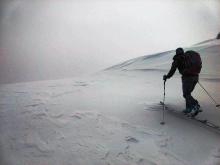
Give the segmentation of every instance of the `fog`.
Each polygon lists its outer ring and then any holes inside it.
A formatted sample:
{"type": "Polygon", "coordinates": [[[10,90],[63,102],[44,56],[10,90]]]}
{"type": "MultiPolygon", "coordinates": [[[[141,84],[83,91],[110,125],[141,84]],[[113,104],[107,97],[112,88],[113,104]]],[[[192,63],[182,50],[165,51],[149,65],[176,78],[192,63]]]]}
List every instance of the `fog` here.
{"type": "Polygon", "coordinates": [[[5,0],[0,2],[0,83],[9,83],[25,81],[65,78],[79,76],[93,73],[110,66],[124,61],[136,57],[174,49],[180,46],[186,47],[201,41],[216,37],[217,34],[220,30],[220,1],[215,0],[136,0],[78,0],[5,0]]]}

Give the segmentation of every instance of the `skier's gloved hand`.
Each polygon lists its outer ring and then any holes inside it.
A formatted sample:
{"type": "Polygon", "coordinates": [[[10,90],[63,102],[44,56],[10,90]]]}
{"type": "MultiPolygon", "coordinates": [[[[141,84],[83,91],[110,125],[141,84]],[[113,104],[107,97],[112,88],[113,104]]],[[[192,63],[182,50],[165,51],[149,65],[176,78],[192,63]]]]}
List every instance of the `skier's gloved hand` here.
{"type": "Polygon", "coordinates": [[[167,79],[167,75],[164,75],[163,78],[164,81],[168,80],[167,79]]]}

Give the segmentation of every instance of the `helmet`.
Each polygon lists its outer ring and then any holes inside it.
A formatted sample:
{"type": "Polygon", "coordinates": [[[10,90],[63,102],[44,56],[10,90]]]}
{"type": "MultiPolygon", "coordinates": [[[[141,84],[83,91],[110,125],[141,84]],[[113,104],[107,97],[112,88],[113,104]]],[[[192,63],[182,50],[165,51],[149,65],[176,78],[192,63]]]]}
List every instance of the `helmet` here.
{"type": "Polygon", "coordinates": [[[183,48],[177,48],[176,51],[176,55],[183,55],[184,53],[184,52],[183,48]]]}

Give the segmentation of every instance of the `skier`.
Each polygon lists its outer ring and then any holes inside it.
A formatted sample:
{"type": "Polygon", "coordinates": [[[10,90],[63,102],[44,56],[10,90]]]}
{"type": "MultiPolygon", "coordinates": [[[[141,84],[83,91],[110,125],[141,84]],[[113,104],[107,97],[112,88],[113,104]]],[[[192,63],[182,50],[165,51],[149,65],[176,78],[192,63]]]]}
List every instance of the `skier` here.
{"type": "Polygon", "coordinates": [[[186,114],[192,113],[193,117],[197,115],[197,114],[202,111],[200,110],[200,106],[197,100],[193,98],[191,94],[195,87],[198,81],[200,72],[202,67],[202,62],[199,53],[196,52],[191,50],[191,51],[184,52],[183,48],[177,48],[176,50],[176,54],[173,58],[173,62],[170,70],[167,75],[162,76],[164,81],[165,81],[173,76],[177,68],[182,76],[182,86],[183,96],[185,99],[186,105],[186,109],[183,110],[183,113],[186,114]]]}

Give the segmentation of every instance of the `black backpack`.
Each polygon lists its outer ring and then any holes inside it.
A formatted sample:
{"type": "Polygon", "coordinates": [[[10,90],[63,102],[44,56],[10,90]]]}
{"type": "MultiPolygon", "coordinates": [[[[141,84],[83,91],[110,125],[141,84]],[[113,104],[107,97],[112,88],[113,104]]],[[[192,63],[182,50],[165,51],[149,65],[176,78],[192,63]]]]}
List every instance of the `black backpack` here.
{"type": "Polygon", "coordinates": [[[202,66],[202,61],[199,53],[191,50],[190,51],[186,51],[184,54],[184,74],[193,75],[198,75],[200,73],[202,66]]]}

